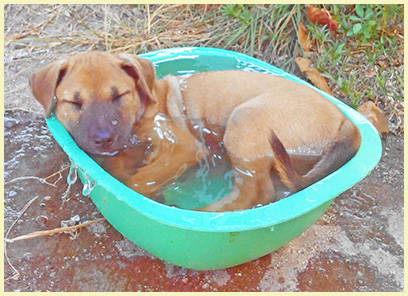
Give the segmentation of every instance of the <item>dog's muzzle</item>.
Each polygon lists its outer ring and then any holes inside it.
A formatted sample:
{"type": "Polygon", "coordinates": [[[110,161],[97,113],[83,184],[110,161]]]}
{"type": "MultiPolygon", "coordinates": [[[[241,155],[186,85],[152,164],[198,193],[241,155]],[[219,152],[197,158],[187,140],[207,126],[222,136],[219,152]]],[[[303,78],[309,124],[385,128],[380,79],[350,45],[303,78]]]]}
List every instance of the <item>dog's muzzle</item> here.
{"type": "Polygon", "coordinates": [[[119,108],[116,107],[104,102],[97,102],[89,106],[81,115],[79,121],[79,127],[73,130],[72,134],[75,140],[82,149],[92,154],[99,155],[113,156],[119,152],[125,145],[130,135],[131,127],[131,123],[123,119],[119,108]]]}

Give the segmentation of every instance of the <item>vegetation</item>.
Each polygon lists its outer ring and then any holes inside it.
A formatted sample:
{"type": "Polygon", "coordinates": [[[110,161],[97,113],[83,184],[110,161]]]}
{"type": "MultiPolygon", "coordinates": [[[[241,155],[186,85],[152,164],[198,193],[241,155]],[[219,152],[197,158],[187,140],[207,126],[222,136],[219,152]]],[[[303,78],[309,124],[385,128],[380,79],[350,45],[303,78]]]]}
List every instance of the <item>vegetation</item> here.
{"type": "MultiPolygon", "coordinates": [[[[29,9],[43,20],[40,24],[28,24],[16,32],[5,32],[6,48],[12,45],[30,52],[54,51],[59,52],[82,49],[98,49],[139,53],[163,48],[185,46],[202,46],[224,48],[248,54],[307,79],[300,71],[295,61],[298,56],[310,59],[313,65],[327,80],[335,96],[356,108],[365,101],[372,100],[385,111],[391,125],[391,130],[398,133],[403,131],[403,5],[315,5],[314,7],[328,10],[331,20],[336,23],[337,30],[321,24],[310,21],[304,5],[165,5],[56,5],[46,6],[39,9],[31,5],[23,5],[21,9],[29,9]],[[304,24],[306,34],[310,40],[310,55],[306,56],[305,50],[298,37],[299,26],[300,22],[304,24]],[[51,30],[62,24],[73,29],[61,36],[61,29],[51,30]]],[[[5,20],[7,23],[8,12],[11,6],[5,6],[5,20]]]]}

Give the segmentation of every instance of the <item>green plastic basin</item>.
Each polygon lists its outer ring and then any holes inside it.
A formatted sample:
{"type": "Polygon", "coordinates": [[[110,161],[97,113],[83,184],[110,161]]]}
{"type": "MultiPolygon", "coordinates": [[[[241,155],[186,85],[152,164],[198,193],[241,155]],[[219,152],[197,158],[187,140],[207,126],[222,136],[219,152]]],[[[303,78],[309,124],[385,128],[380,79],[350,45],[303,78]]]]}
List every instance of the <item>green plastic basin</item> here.
{"type": "MultiPolygon", "coordinates": [[[[225,268],[253,260],[279,248],[300,234],[317,220],[325,211],[337,195],[348,189],[368,175],[378,162],[382,153],[381,140],[373,125],[361,114],[333,97],[317,89],[321,93],[329,100],[333,101],[358,127],[362,136],[361,147],[355,156],[341,168],[319,181],[299,192],[279,201],[265,206],[241,211],[220,213],[200,212],[168,206],[154,201],[130,189],[111,176],[100,167],[77,146],[69,134],[54,116],[45,120],[53,136],[79,170],[82,182],[94,186],[90,193],[90,197],[102,214],[110,224],[131,241],[163,260],[184,267],[201,270],[225,268]]],[[[179,75],[212,70],[241,69],[245,71],[258,71],[280,76],[314,87],[302,80],[275,67],[249,56],[234,52],[211,48],[174,48],[147,53],[142,56],[153,61],[159,78],[169,74],[179,75]]]]}

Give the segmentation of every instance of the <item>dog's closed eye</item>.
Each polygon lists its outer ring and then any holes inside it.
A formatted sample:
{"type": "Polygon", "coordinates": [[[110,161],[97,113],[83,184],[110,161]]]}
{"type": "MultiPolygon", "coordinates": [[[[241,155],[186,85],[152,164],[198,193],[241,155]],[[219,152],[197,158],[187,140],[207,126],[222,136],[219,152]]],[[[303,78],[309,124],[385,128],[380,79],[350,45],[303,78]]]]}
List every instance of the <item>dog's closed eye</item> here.
{"type": "Polygon", "coordinates": [[[63,102],[68,103],[79,109],[83,108],[82,107],[82,103],[80,102],[65,100],[63,100],[63,102]]]}
{"type": "Polygon", "coordinates": [[[73,99],[71,100],[63,100],[63,102],[70,104],[79,109],[83,108],[82,107],[82,103],[79,92],[76,92],[73,99]]]}
{"type": "Polygon", "coordinates": [[[130,93],[130,90],[120,93],[119,92],[115,87],[110,88],[112,89],[112,102],[117,102],[115,103],[119,102],[122,97],[130,93]]]}

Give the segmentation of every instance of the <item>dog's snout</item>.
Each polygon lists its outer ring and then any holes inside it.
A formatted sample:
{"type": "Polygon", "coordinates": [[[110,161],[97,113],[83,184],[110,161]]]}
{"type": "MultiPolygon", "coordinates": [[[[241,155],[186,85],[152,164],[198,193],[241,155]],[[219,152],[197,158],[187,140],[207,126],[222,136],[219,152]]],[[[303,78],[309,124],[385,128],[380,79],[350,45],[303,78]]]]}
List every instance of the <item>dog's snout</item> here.
{"type": "Polygon", "coordinates": [[[94,143],[98,146],[110,146],[113,142],[113,134],[110,132],[106,130],[102,130],[95,133],[95,134],[93,137],[94,143]]]}
{"type": "Polygon", "coordinates": [[[73,133],[76,140],[83,149],[90,153],[100,155],[112,155],[124,147],[124,139],[126,139],[130,131],[130,128],[126,120],[123,119],[119,109],[111,104],[99,101],[95,101],[84,109],[79,119],[77,127],[78,127],[73,133]]]}

